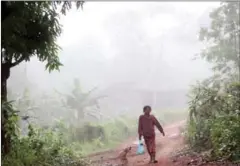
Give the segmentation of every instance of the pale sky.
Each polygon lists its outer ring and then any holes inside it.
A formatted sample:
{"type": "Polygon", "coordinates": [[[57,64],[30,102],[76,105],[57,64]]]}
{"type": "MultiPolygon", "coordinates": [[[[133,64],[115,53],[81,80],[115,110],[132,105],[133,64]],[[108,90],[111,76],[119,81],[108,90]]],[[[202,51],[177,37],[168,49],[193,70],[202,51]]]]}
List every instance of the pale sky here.
{"type": "Polygon", "coordinates": [[[198,17],[204,12],[207,8],[212,7],[219,5],[219,2],[118,2],[85,2],[83,10],[71,10],[67,15],[61,18],[61,23],[63,24],[64,30],[62,35],[59,39],[59,43],[62,47],[76,45],[84,38],[89,36],[93,36],[100,39],[103,45],[108,46],[108,40],[104,34],[106,33],[105,28],[105,22],[107,18],[114,14],[119,13],[123,13],[128,11],[139,12],[142,14],[142,24],[145,29],[147,34],[151,36],[161,35],[161,32],[165,31],[178,25],[182,20],[177,19],[175,13],[186,13],[193,16],[198,17]],[[175,11],[171,12],[166,12],[166,14],[162,14],[156,13],[157,14],[150,17],[144,16],[146,8],[154,6],[154,4],[167,4],[172,6],[175,11]],[[160,20],[164,20],[164,25],[159,21],[160,20]]]}

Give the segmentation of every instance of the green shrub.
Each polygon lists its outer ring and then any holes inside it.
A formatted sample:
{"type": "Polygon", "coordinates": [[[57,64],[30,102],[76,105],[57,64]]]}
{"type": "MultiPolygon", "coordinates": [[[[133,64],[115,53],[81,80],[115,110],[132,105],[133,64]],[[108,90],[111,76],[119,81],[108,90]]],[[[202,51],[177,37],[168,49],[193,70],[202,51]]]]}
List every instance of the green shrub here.
{"type": "Polygon", "coordinates": [[[205,120],[199,120],[198,122],[190,121],[188,122],[187,129],[187,140],[191,148],[196,151],[201,151],[209,149],[211,146],[211,142],[209,138],[210,138],[210,127],[211,125],[209,121],[205,120]]]}
{"type": "Polygon", "coordinates": [[[213,120],[211,128],[211,139],[213,147],[213,154],[219,158],[225,158],[233,160],[240,160],[240,117],[237,113],[232,115],[228,115],[219,117],[213,120]]]}
{"type": "Polygon", "coordinates": [[[91,142],[96,139],[101,139],[99,140],[104,141],[105,139],[105,132],[102,126],[90,124],[91,123],[87,124],[82,125],[84,126],[78,127],[70,126],[69,129],[70,133],[64,133],[70,135],[70,138],[69,138],[71,142],[80,142],[82,143],[87,142],[91,142]]]}
{"type": "Polygon", "coordinates": [[[57,132],[54,132],[41,129],[33,128],[30,124],[28,136],[23,137],[15,140],[12,148],[11,152],[2,158],[2,165],[5,166],[13,165],[18,166],[48,166],[52,165],[57,166],[85,166],[89,164],[86,161],[81,159],[83,157],[76,154],[69,148],[63,143],[61,134],[57,132]]]}
{"type": "Polygon", "coordinates": [[[240,102],[240,83],[234,83],[232,84],[228,84],[223,87],[214,85],[212,86],[203,86],[204,84],[194,88],[195,97],[193,97],[190,103],[190,115],[187,130],[187,139],[192,149],[200,151],[207,150],[211,150],[212,157],[217,158],[223,158],[233,160],[240,160],[240,118],[239,114],[240,102]]]}

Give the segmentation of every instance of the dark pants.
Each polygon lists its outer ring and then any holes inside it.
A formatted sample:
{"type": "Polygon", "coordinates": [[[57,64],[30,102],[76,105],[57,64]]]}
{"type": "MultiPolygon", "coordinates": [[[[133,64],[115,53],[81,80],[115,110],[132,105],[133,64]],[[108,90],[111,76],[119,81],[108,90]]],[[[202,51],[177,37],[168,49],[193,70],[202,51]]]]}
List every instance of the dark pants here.
{"type": "Polygon", "coordinates": [[[156,151],[155,136],[156,135],[150,137],[146,137],[144,136],[145,143],[147,148],[147,150],[150,156],[154,156],[155,158],[156,151]]]}

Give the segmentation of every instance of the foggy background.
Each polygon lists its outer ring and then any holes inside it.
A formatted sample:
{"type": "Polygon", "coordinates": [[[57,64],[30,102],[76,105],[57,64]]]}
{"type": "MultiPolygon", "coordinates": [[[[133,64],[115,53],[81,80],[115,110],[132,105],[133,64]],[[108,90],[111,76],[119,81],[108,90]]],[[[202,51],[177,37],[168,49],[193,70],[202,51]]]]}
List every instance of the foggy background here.
{"type": "MultiPolygon", "coordinates": [[[[196,82],[211,75],[210,65],[203,60],[199,59],[193,61],[194,55],[200,52],[202,46],[197,37],[200,27],[205,26],[209,26],[210,22],[209,17],[209,13],[213,8],[218,6],[220,2],[126,2],[86,2],[83,7],[83,10],[71,10],[66,16],[62,16],[60,20],[63,26],[63,33],[58,40],[58,42],[62,48],[59,52],[60,59],[64,66],[60,68],[60,72],[56,71],[49,74],[45,69],[45,64],[40,62],[35,58],[31,58],[31,62],[23,63],[10,71],[12,75],[8,83],[9,88],[13,91],[20,94],[27,88],[33,97],[40,96],[44,94],[51,94],[56,90],[62,93],[70,93],[72,90],[74,79],[78,79],[81,85],[81,89],[86,92],[96,87],[95,95],[102,95],[106,97],[100,101],[100,108],[102,113],[111,117],[121,114],[138,115],[142,112],[143,105],[147,104],[153,106],[154,110],[172,109],[176,111],[187,107],[187,94],[191,84],[196,82]]],[[[51,116],[57,116],[57,113],[51,116]]],[[[45,116],[43,112],[41,116],[45,116]]]]}

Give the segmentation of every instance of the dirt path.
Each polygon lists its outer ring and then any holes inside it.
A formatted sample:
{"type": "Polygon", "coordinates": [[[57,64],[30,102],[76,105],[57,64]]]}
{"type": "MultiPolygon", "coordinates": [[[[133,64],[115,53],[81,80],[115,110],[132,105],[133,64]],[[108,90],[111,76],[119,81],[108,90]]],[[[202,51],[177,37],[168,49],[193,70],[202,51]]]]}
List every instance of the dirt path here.
{"type": "MultiPolygon", "coordinates": [[[[179,128],[183,126],[185,122],[183,121],[164,127],[164,128],[166,136],[164,137],[163,137],[159,134],[157,134],[156,144],[157,146],[157,158],[159,163],[157,164],[153,164],[151,165],[158,166],[169,166],[173,165],[173,164],[170,159],[170,154],[183,146],[183,139],[180,132],[179,128]]],[[[98,153],[91,155],[90,156],[91,159],[93,163],[92,165],[95,166],[119,166],[120,162],[117,157],[120,152],[126,147],[131,146],[132,148],[131,152],[128,155],[128,166],[146,166],[151,164],[147,164],[149,161],[149,157],[147,153],[146,153],[142,155],[136,155],[137,143],[137,139],[135,138],[129,140],[124,143],[118,148],[114,150],[107,151],[98,153]]]]}

